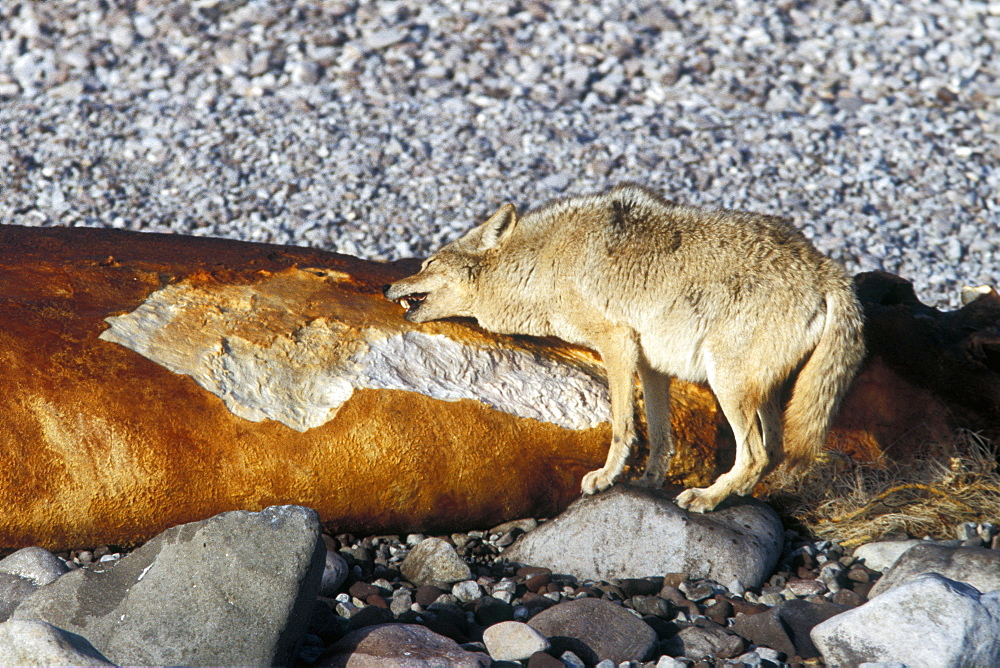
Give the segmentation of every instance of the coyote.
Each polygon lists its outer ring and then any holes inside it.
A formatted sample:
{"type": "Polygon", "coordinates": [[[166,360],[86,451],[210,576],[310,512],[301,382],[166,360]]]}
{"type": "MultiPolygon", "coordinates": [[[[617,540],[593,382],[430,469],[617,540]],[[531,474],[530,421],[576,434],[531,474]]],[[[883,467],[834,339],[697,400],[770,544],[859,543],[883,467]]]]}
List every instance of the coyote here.
{"type": "Polygon", "coordinates": [[[676,498],[679,506],[695,512],[708,512],[733,493],[744,495],[781,462],[793,470],[810,462],[822,447],[832,418],[864,355],[861,310],[844,269],[815,249],[802,233],[781,217],[726,210],[708,211],[679,205],[644,187],[626,183],[604,193],[557,200],[520,217],[509,202],[483,223],[429,257],[418,273],[384,288],[386,297],[403,305],[408,321],[422,322],[451,317],[474,317],[484,329],[497,333],[556,337],[597,351],[606,367],[611,402],[612,440],[605,466],[584,476],[581,490],[588,495],[608,488],[619,477],[636,437],[634,384],[637,373],[643,390],[650,453],[642,484],[661,486],[673,449],[669,399],[670,377],[709,384],[737,438],[735,465],[708,487],[687,489],[676,498]]]}

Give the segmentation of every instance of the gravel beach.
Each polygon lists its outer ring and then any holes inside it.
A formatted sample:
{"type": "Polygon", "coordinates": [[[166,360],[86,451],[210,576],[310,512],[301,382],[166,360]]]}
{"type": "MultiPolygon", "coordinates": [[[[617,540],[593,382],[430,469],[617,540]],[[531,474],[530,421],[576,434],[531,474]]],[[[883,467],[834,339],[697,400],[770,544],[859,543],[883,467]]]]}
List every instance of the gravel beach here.
{"type": "Polygon", "coordinates": [[[954,308],[960,285],[1000,284],[1000,3],[955,0],[619,2],[488,2],[229,0],[102,2],[82,0],[0,3],[0,223],[101,226],[315,246],[377,260],[427,254],[509,200],[524,208],[628,180],[654,186],[681,202],[791,215],[822,250],[842,260],[852,272],[881,268],[913,280],[923,301],[954,308]]]}

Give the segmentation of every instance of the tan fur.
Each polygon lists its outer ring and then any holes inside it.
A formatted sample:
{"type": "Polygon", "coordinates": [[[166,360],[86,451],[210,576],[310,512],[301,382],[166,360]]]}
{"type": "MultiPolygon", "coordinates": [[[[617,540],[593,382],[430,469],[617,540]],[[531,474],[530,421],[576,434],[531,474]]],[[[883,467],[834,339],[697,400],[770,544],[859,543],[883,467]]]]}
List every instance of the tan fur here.
{"type": "Polygon", "coordinates": [[[673,452],[669,399],[670,377],[710,383],[738,443],[734,467],[709,487],[685,490],[677,504],[694,511],[709,511],[731,494],[745,494],[783,459],[795,467],[811,461],[824,441],[832,417],[864,355],[861,310],[844,269],[819,253],[797,229],[781,218],[737,211],[705,211],[678,205],[641,186],[623,185],[601,194],[559,200],[519,218],[509,203],[492,217],[424,262],[420,273],[389,286],[386,296],[403,304],[414,323],[456,316],[473,317],[486,329],[498,333],[557,337],[598,351],[606,365],[612,406],[612,442],[605,466],[584,476],[582,489],[589,494],[606,489],[619,477],[636,437],[633,383],[637,373],[642,384],[650,437],[650,459],[643,481],[659,486],[673,452]],[[790,378],[795,382],[783,417],[782,392],[790,378]]]}

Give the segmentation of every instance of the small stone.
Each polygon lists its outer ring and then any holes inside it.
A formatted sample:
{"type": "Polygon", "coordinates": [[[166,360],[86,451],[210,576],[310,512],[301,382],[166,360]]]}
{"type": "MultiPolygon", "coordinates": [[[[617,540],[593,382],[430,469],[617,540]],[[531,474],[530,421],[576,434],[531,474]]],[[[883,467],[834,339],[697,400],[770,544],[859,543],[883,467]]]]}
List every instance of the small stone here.
{"type": "Polygon", "coordinates": [[[467,580],[456,583],[452,589],[452,593],[461,603],[468,603],[478,599],[483,595],[479,586],[475,581],[467,580]]]}
{"type": "Polygon", "coordinates": [[[678,647],[681,655],[694,659],[698,659],[715,657],[721,659],[731,658],[740,655],[745,649],[747,644],[744,638],[717,628],[687,627],[679,631],[676,637],[669,641],[672,647],[678,647]]]}
{"type": "Polygon", "coordinates": [[[448,665],[457,668],[484,668],[490,665],[490,659],[484,654],[464,650],[455,641],[434,632],[423,626],[407,624],[387,624],[380,626],[352,631],[329,648],[318,661],[318,665],[404,665],[414,668],[429,668],[433,666],[448,665]]]}
{"type": "Polygon", "coordinates": [[[406,589],[401,589],[394,592],[390,605],[390,611],[397,617],[410,610],[413,603],[412,593],[406,589]]]}
{"type": "Polygon", "coordinates": [[[363,600],[374,595],[377,595],[383,593],[380,588],[368,583],[362,582],[354,582],[348,590],[349,595],[355,598],[363,600]]]}
{"type": "Polygon", "coordinates": [[[449,584],[471,578],[471,571],[468,566],[458,555],[453,547],[442,539],[436,538],[427,538],[412,549],[400,566],[401,573],[409,581],[419,586],[433,582],[444,582],[449,584]]]}
{"type": "Polygon", "coordinates": [[[349,619],[349,624],[348,628],[351,630],[388,623],[393,621],[393,613],[386,607],[375,605],[366,605],[356,610],[355,610],[349,619]]]}
{"type": "Polygon", "coordinates": [[[512,621],[506,621],[488,627],[483,634],[483,640],[491,657],[498,661],[519,661],[527,659],[537,652],[543,652],[549,648],[550,644],[547,638],[536,630],[525,623],[512,621]]]}
{"type": "Polygon", "coordinates": [[[834,593],[831,599],[832,602],[840,605],[844,605],[853,608],[865,603],[865,599],[857,593],[849,589],[842,589],[834,593]]]}
{"type": "Polygon", "coordinates": [[[956,538],[961,541],[972,539],[978,537],[978,525],[974,522],[963,522],[956,527],[956,538]]]}
{"type": "Polygon", "coordinates": [[[977,526],[977,532],[979,536],[985,544],[989,544],[997,533],[997,529],[992,523],[983,523],[977,526]]]}
{"type": "Polygon", "coordinates": [[[699,603],[713,596],[718,593],[724,593],[724,588],[713,583],[704,582],[695,584],[683,583],[679,588],[686,596],[688,600],[699,603]]]}
{"type": "Polygon", "coordinates": [[[567,650],[561,654],[560,658],[565,668],[586,668],[586,663],[578,656],[574,652],[567,650]]]}
{"type": "Polygon", "coordinates": [[[725,599],[717,596],[714,600],[709,600],[706,605],[705,614],[714,621],[724,624],[727,619],[735,615],[734,607],[730,602],[725,599]]]}
{"type": "Polygon", "coordinates": [[[650,615],[664,619],[668,619],[672,617],[673,613],[673,609],[670,603],[666,600],[657,596],[637,596],[632,598],[632,604],[634,609],[644,615],[650,615]]]}
{"type": "Polygon", "coordinates": [[[369,34],[365,39],[365,44],[369,49],[378,50],[391,46],[405,40],[408,34],[406,30],[400,29],[382,29],[369,34]]]}
{"type": "Polygon", "coordinates": [[[324,569],[320,586],[320,596],[334,597],[346,581],[350,570],[346,560],[341,555],[334,551],[328,549],[326,553],[324,569]]]}
{"type": "Polygon", "coordinates": [[[787,585],[787,589],[791,591],[795,596],[802,597],[821,595],[828,591],[826,584],[819,580],[792,580],[787,585]]]}

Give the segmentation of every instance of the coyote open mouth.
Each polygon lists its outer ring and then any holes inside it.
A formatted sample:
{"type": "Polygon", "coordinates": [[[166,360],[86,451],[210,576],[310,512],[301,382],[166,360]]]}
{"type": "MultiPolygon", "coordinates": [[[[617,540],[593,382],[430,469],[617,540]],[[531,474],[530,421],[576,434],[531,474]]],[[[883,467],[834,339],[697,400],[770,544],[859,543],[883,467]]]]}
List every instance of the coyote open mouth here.
{"type": "Polygon", "coordinates": [[[395,301],[401,305],[406,311],[408,315],[414,312],[424,301],[426,299],[427,293],[414,293],[399,298],[395,301]]]}

